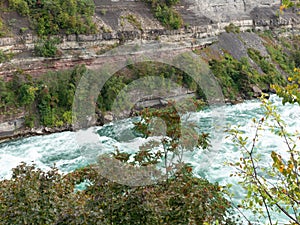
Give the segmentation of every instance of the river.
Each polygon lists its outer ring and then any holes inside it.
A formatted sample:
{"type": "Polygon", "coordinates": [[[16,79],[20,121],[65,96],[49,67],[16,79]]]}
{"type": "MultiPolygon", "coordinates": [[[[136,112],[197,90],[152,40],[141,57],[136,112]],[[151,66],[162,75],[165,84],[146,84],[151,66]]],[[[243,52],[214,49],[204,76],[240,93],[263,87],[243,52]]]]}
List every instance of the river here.
{"type": "MultiPolygon", "coordinates": [[[[102,127],[93,127],[78,133],[70,132],[65,132],[42,136],[36,136],[7,142],[0,144],[0,179],[8,179],[11,175],[11,169],[15,167],[21,162],[34,163],[39,167],[46,170],[55,164],[62,172],[66,173],[90,163],[94,163],[98,154],[110,152],[114,150],[115,145],[121,150],[131,152],[136,150],[138,145],[145,142],[145,139],[135,136],[131,131],[134,119],[131,118],[106,125],[102,127]]],[[[236,105],[226,105],[191,114],[189,119],[196,123],[203,130],[211,133],[213,142],[212,152],[195,151],[185,155],[185,161],[191,163],[194,168],[193,170],[196,175],[206,178],[212,182],[219,182],[222,186],[230,183],[234,184],[233,189],[235,193],[235,201],[237,201],[242,197],[243,193],[242,189],[238,187],[236,178],[230,176],[234,169],[224,165],[224,161],[236,161],[240,156],[239,149],[234,145],[224,132],[226,126],[238,126],[248,137],[253,137],[255,130],[253,126],[252,118],[261,118],[264,112],[258,100],[252,100],[236,105]],[[222,120],[222,127],[216,128],[213,124],[213,120],[222,120]],[[220,118],[215,118],[220,116],[215,110],[224,112],[220,118]]],[[[288,126],[289,131],[296,131],[300,126],[300,107],[297,105],[288,105],[282,106],[281,101],[277,96],[273,95],[269,98],[277,107],[283,119],[288,126]]],[[[261,149],[262,158],[270,160],[270,151],[275,150],[282,151],[285,146],[282,140],[270,132],[266,131],[258,144],[261,149]]],[[[285,221],[285,217],[280,217],[281,222],[285,221]]]]}

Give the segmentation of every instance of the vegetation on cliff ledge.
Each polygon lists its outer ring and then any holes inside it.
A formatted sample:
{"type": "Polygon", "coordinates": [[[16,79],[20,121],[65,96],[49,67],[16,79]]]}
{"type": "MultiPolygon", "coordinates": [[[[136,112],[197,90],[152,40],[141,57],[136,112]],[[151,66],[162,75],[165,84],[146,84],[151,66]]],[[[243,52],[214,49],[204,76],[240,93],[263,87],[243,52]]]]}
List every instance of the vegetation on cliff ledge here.
{"type": "Polygon", "coordinates": [[[170,29],[177,29],[181,28],[183,24],[183,20],[181,16],[174,8],[174,6],[180,2],[180,0],[143,0],[150,4],[155,17],[165,26],[170,29]]]}
{"type": "MultiPolygon", "coordinates": [[[[35,80],[21,70],[17,70],[12,79],[8,82],[0,81],[0,113],[4,116],[17,114],[18,110],[24,110],[25,106],[26,116],[26,125],[30,127],[42,125],[50,127],[70,124],[71,118],[71,109],[77,84],[82,74],[86,73],[86,69],[82,66],[67,71],[53,72],[42,75],[39,79],[35,80]],[[32,92],[34,92],[33,98],[31,98],[32,92]]],[[[270,84],[277,84],[281,85],[285,84],[286,80],[282,73],[289,75],[293,72],[292,68],[299,64],[299,49],[298,44],[300,39],[296,37],[279,41],[268,37],[264,37],[266,41],[266,48],[269,52],[269,56],[262,56],[260,52],[252,48],[247,49],[249,58],[244,57],[240,60],[233,58],[230,54],[225,52],[224,55],[209,61],[210,67],[212,71],[218,80],[223,91],[224,96],[229,100],[234,102],[239,99],[250,99],[260,94],[254,93],[253,85],[264,91],[268,91],[272,90],[270,84]]],[[[205,99],[201,89],[196,85],[195,81],[181,71],[166,65],[148,62],[134,65],[129,65],[125,68],[117,73],[110,79],[106,83],[97,99],[97,106],[96,111],[100,117],[103,111],[110,111],[116,97],[125,86],[135,80],[146,76],[150,77],[159,75],[162,79],[175,81],[178,85],[183,85],[188,89],[196,91],[199,98],[205,99]]],[[[51,56],[56,53],[56,48],[50,43],[52,39],[46,39],[36,46],[36,54],[43,56],[51,56]],[[50,48],[45,48],[45,46],[53,46],[50,48]]],[[[9,56],[4,54],[0,54],[0,61],[6,61],[9,56]]],[[[209,48],[202,50],[209,54],[209,48]]],[[[165,87],[167,91],[170,85],[166,83],[165,87]]],[[[121,105],[126,105],[126,99],[125,99],[121,105]]],[[[197,53],[201,54],[200,50],[196,50],[197,53]]]]}
{"type": "Polygon", "coordinates": [[[21,16],[28,17],[32,25],[36,31],[40,36],[48,35],[52,35],[64,33],[69,34],[85,34],[92,33],[96,32],[96,26],[92,20],[94,13],[95,8],[93,0],[54,0],[50,1],[42,0],[8,0],[9,5],[10,9],[16,10],[21,16]]]}
{"type": "MultiPolygon", "coordinates": [[[[19,110],[26,110],[26,126],[31,127],[42,125],[49,127],[59,127],[67,124],[71,124],[72,120],[72,106],[75,92],[79,81],[83,74],[88,73],[93,71],[88,71],[84,65],[80,65],[71,70],[67,70],[56,72],[50,72],[43,75],[38,79],[34,79],[23,71],[19,70],[15,72],[11,80],[6,83],[0,78],[0,115],[7,116],[15,113],[19,110]]],[[[126,85],[131,83],[133,80],[148,76],[149,77],[155,77],[158,73],[162,79],[166,81],[163,85],[168,91],[170,79],[171,80],[181,86],[185,86],[191,90],[198,91],[199,96],[203,96],[201,90],[191,78],[183,72],[170,66],[157,63],[146,62],[135,65],[130,65],[117,73],[106,82],[97,99],[96,112],[104,112],[111,109],[116,97],[120,94],[120,92],[126,85]]],[[[126,106],[126,99],[121,103],[126,106]]]]}

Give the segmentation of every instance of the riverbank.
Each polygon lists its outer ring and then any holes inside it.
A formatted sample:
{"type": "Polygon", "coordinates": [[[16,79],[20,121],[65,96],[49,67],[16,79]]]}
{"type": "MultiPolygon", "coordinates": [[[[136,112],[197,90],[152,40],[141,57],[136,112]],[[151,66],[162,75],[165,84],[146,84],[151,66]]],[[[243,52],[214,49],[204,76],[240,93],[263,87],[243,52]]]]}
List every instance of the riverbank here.
{"type": "MultiPolygon", "coordinates": [[[[262,92],[271,92],[270,84],[275,83],[283,82],[285,77],[292,71],[291,64],[288,64],[289,56],[282,50],[273,50],[279,56],[282,61],[273,60],[273,53],[269,51],[275,46],[284,46],[278,38],[273,38],[269,33],[261,32],[263,33],[244,32],[246,33],[224,33],[218,36],[218,41],[205,47],[196,49],[192,52],[199,55],[199,58],[209,65],[224,94],[224,103],[229,104],[235,104],[240,103],[247,99],[257,98],[261,96],[262,92]],[[289,65],[284,70],[281,65],[289,65]],[[254,49],[250,55],[248,49],[254,49]]],[[[28,102],[34,107],[33,111],[37,115],[32,119],[33,129],[25,128],[26,117],[30,119],[30,114],[24,113],[22,126],[12,132],[10,128],[1,132],[9,135],[0,137],[1,141],[33,135],[40,135],[71,130],[75,129],[66,125],[72,114],[71,109],[74,96],[65,94],[67,88],[71,88],[66,94],[75,93],[76,85],[82,74],[89,69],[98,68],[102,68],[102,63],[107,61],[107,57],[99,57],[89,61],[89,63],[86,68],[80,66],[68,72],[54,72],[48,74],[40,75],[42,79],[43,85],[37,85],[30,80],[26,81],[14,90],[33,88],[36,92],[32,102],[28,102]],[[68,107],[63,106],[60,110],[60,114],[51,114],[53,110],[57,111],[54,106],[59,104],[56,97],[61,95],[60,100],[64,104],[69,104],[68,107]],[[51,121],[54,115],[57,121],[53,121],[51,126],[44,125],[42,126],[38,125],[51,121]],[[45,107],[49,111],[40,111],[45,107]],[[58,90],[52,94],[51,90],[58,90]],[[59,126],[54,125],[59,122],[59,126]],[[67,116],[64,112],[68,112],[67,116]]],[[[147,75],[165,74],[166,77],[174,76],[172,74],[180,73],[182,77],[181,80],[186,79],[189,83],[185,83],[187,89],[173,93],[172,99],[159,99],[148,98],[148,103],[144,97],[144,106],[149,107],[161,104],[169,100],[173,100],[183,95],[197,94],[189,90],[188,85],[195,88],[195,84],[187,79],[185,74],[182,71],[174,70],[168,65],[164,67],[153,64],[136,64],[138,65],[125,66],[116,76],[121,78],[109,84],[112,88],[117,87],[116,92],[122,89],[125,85],[138,78],[147,75]],[[161,72],[157,72],[157,68],[162,68],[161,72]]],[[[96,108],[97,116],[88,126],[99,125],[116,120],[119,118],[108,110],[103,110],[96,108]]],[[[113,103],[115,96],[109,97],[103,92],[99,103],[104,104],[105,107],[110,107],[113,103]]],[[[114,63],[126,60],[122,54],[110,56],[114,63]]],[[[14,124],[16,119],[12,117],[8,120],[2,121],[2,123],[7,123],[14,124]]],[[[170,48],[166,52],[156,52],[153,56],[165,54],[169,54],[170,48]]],[[[135,57],[146,53],[142,51],[136,53],[135,57]]],[[[180,53],[183,48],[172,50],[180,53]]],[[[293,35],[290,40],[292,46],[294,39],[293,35]]],[[[285,48],[286,51],[294,51],[294,49],[285,48]]],[[[24,77],[24,73],[20,73],[19,77],[24,77]]],[[[123,115],[130,115],[132,112],[127,112],[123,115]]],[[[284,44],[287,46],[288,37],[284,44]]],[[[12,84],[17,82],[11,80],[12,84]]],[[[123,116],[124,119],[129,116],[123,116]]],[[[20,100],[19,96],[16,101],[20,100]]]]}
{"type": "MultiPolygon", "coordinates": [[[[67,131],[71,131],[74,132],[79,130],[75,128],[71,125],[66,125],[59,127],[43,127],[25,128],[21,126],[16,130],[4,132],[0,132],[0,143],[2,143],[20,139],[35,136],[40,136],[63,132],[67,131]]],[[[90,124],[90,127],[99,126],[104,126],[102,125],[108,124],[112,122],[116,122],[118,120],[125,119],[127,118],[124,118],[116,119],[112,113],[111,112],[107,112],[105,116],[104,116],[99,120],[103,122],[96,122],[92,124],[90,124]]],[[[141,103],[148,106],[146,107],[164,107],[164,105],[160,103],[163,101],[161,99],[158,101],[151,101],[147,103],[147,102],[141,103]]],[[[245,101],[244,99],[240,99],[233,101],[228,100],[223,103],[226,105],[234,105],[243,103],[245,101]]],[[[252,99],[254,99],[260,97],[262,93],[260,89],[255,89],[257,90],[257,94],[255,98],[252,99]]],[[[131,117],[126,117],[129,118],[136,116],[138,114],[131,114],[131,117]]],[[[138,113],[138,111],[135,112],[138,113]]]]}
{"type": "MultiPolygon", "coordinates": [[[[134,47],[135,51],[129,53],[128,62],[133,58],[137,58],[154,53],[151,47],[153,42],[160,46],[166,46],[176,43],[177,49],[165,48],[152,57],[154,61],[162,55],[167,58],[174,53],[186,50],[193,52],[209,65],[224,94],[224,103],[237,104],[246,99],[258,98],[262,92],[271,92],[270,84],[274,83],[281,84],[296,64],[298,42],[297,38],[300,28],[299,14],[293,9],[286,10],[283,14],[277,15],[277,5],[273,2],[266,6],[254,1],[245,6],[246,11],[241,8],[243,4],[238,4],[236,10],[243,10],[243,14],[235,13],[231,10],[226,21],[214,20],[204,20],[202,14],[195,13],[195,8],[183,1],[181,7],[177,7],[182,14],[184,20],[192,23],[177,30],[169,30],[150,22],[155,19],[143,8],[141,17],[136,15],[138,19],[144,18],[141,30],[131,26],[125,14],[118,14],[128,5],[140,5],[144,3],[126,2],[121,4],[104,2],[98,3],[96,16],[112,27],[111,32],[102,31],[96,35],[60,35],[52,37],[62,40],[56,47],[59,54],[52,58],[37,57],[33,52],[38,37],[31,33],[25,33],[17,37],[0,38],[0,48],[3,52],[15,54],[13,58],[0,64],[0,81],[5,90],[0,100],[0,109],[4,115],[9,115],[8,119],[4,116],[0,121],[0,136],[1,140],[33,135],[40,135],[74,129],[66,125],[71,123],[71,107],[77,83],[82,74],[80,69],[74,69],[79,63],[92,70],[101,68],[108,61],[116,64],[127,59],[124,52],[110,56],[107,52],[111,53],[120,46],[128,44],[134,47]],[[109,8],[106,15],[99,13],[103,8],[108,9],[107,5],[114,5],[114,20],[107,20],[111,17],[109,8]],[[114,21],[119,17],[124,19],[124,27],[114,21]],[[23,107],[22,117],[16,114],[18,107],[23,107]],[[148,51],[138,49],[143,46],[150,46],[148,51]],[[187,12],[190,8],[193,13],[192,19],[187,12]],[[254,2],[260,5],[254,8],[254,2]],[[65,72],[67,68],[74,72],[65,72]]],[[[110,83],[116,93],[131,81],[147,74],[155,74],[155,66],[150,71],[145,64],[135,69],[135,65],[124,64],[122,79],[110,83]]],[[[115,96],[102,93],[97,103],[97,117],[90,125],[101,125],[119,118],[109,111],[115,96]]],[[[195,86],[185,74],[181,73],[187,89],[195,86]]],[[[162,104],[166,99],[150,99],[151,104],[162,104]]],[[[166,68],[164,78],[173,75],[170,69],[166,68]]],[[[215,12],[209,9],[206,16],[212,17],[215,12]]],[[[180,97],[181,93],[173,95],[174,98],[180,97]]],[[[183,85],[182,81],[178,81],[178,85],[183,85]]],[[[225,4],[219,7],[228,8],[225,4]]],[[[145,106],[149,105],[146,101],[145,106]]]]}
{"type": "Polygon", "coordinates": [[[70,126],[64,126],[62,127],[56,127],[50,128],[46,127],[34,128],[25,128],[15,131],[14,131],[11,133],[7,133],[5,134],[1,133],[0,139],[0,143],[19,139],[33,136],[39,136],[62,132],[67,131],[76,131],[70,126]]]}

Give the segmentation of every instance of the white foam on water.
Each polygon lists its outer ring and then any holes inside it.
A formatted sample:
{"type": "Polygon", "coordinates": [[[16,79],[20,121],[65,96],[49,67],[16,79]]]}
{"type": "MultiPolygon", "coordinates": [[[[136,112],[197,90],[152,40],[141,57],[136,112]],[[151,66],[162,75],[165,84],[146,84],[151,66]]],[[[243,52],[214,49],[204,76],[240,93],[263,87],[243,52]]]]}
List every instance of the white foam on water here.
{"type": "MultiPolygon", "coordinates": [[[[132,131],[133,125],[132,121],[136,121],[136,119],[128,119],[108,124],[102,127],[94,127],[74,133],[70,132],[65,132],[43,136],[31,137],[0,144],[0,179],[8,179],[11,175],[11,169],[15,167],[22,161],[29,163],[34,162],[39,167],[46,170],[55,164],[63,172],[69,172],[75,169],[97,161],[97,156],[101,154],[113,152],[116,146],[119,150],[131,153],[138,151],[138,147],[150,140],[140,137],[136,137],[132,131]]],[[[235,105],[227,105],[216,108],[212,108],[196,113],[190,113],[188,121],[196,124],[199,128],[199,132],[210,132],[213,143],[212,151],[204,151],[196,149],[192,152],[186,152],[184,159],[194,167],[194,174],[206,178],[212,182],[219,182],[222,186],[230,183],[237,184],[238,178],[229,176],[234,172],[233,168],[229,167],[224,164],[225,161],[231,161],[236,162],[241,156],[239,149],[233,144],[231,140],[224,137],[228,135],[224,131],[227,126],[231,127],[238,126],[250,140],[254,137],[255,129],[252,118],[260,119],[263,115],[263,109],[260,102],[254,100],[235,105]]],[[[274,150],[278,151],[285,156],[286,147],[282,139],[279,138],[269,131],[263,131],[263,137],[260,137],[257,145],[264,163],[271,163],[270,153],[274,150]]],[[[278,110],[286,124],[289,132],[300,131],[300,106],[288,104],[282,107],[280,98],[271,95],[270,99],[278,108],[278,110]]],[[[240,186],[236,185],[234,189],[236,196],[234,201],[238,201],[244,194],[240,186]]],[[[280,217],[280,223],[286,222],[285,217],[280,217]]],[[[159,140],[160,137],[153,138],[159,140]]]]}

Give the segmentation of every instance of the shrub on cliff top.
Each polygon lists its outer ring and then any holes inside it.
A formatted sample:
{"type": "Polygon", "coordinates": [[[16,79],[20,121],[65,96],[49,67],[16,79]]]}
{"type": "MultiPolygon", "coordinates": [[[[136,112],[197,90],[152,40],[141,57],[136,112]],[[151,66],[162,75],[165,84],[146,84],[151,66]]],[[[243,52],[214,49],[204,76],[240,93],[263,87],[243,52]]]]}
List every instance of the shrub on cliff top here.
{"type": "Polygon", "coordinates": [[[164,25],[169,28],[174,29],[178,29],[182,26],[183,22],[183,21],[179,13],[173,9],[165,5],[159,6],[161,5],[158,5],[155,10],[155,17],[164,25]]]}
{"type": "Polygon", "coordinates": [[[9,2],[9,7],[16,10],[20,15],[25,16],[29,15],[30,11],[27,1],[23,0],[11,0],[7,1],[9,2]]]}
{"type": "Polygon", "coordinates": [[[34,49],[35,55],[43,57],[52,57],[56,56],[57,52],[57,46],[56,46],[59,42],[59,40],[54,38],[50,39],[41,39],[36,45],[35,43],[34,49]]]}
{"type": "Polygon", "coordinates": [[[183,21],[181,15],[172,7],[180,2],[180,0],[143,0],[146,2],[150,4],[151,4],[152,10],[154,12],[154,16],[165,26],[168,28],[173,29],[178,29],[183,26],[183,21]]]}
{"type": "Polygon", "coordinates": [[[229,32],[234,33],[240,33],[240,28],[232,23],[229,24],[229,25],[225,27],[225,31],[228,33],[231,33],[229,32]]]}
{"type": "Polygon", "coordinates": [[[8,0],[10,8],[17,11],[20,15],[29,17],[38,34],[42,36],[42,35],[46,35],[57,34],[63,32],[70,34],[79,34],[94,33],[96,30],[96,26],[92,21],[92,17],[94,13],[94,2],[91,0],[54,0],[50,1],[40,0],[8,0]]]}

